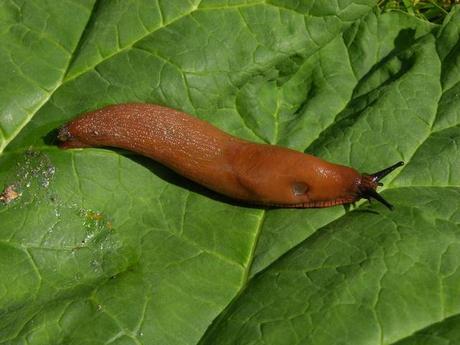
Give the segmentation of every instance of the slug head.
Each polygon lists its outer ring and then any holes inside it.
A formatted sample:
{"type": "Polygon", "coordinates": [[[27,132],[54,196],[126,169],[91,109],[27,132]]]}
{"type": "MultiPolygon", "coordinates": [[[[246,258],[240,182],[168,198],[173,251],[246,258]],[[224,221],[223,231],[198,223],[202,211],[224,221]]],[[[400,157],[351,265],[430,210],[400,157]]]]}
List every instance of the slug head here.
{"type": "Polygon", "coordinates": [[[399,161],[393,165],[384,169],[373,174],[363,174],[361,180],[360,184],[358,186],[358,194],[359,198],[364,198],[369,200],[374,199],[382,203],[391,210],[393,209],[393,206],[380,195],[378,194],[376,190],[378,186],[383,186],[380,180],[387,175],[397,168],[402,166],[405,162],[399,161]]]}

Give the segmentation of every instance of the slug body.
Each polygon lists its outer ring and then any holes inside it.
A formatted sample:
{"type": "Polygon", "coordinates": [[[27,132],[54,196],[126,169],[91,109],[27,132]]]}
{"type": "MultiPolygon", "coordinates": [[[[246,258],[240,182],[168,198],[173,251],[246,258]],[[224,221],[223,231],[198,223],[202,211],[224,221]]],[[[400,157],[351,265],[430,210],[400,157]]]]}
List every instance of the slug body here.
{"type": "Polygon", "coordinates": [[[110,106],[88,113],[68,123],[60,129],[58,137],[63,148],[91,147],[109,146],[126,149],[151,158],[170,168],[176,172],[210,189],[235,199],[257,204],[285,207],[324,207],[352,203],[360,199],[373,197],[392,208],[376,191],[380,179],[403,162],[399,162],[393,166],[373,175],[361,174],[352,168],[327,162],[316,157],[286,148],[272,145],[254,143],[234,137],[203,121],[182,112],[165,107],[151,104],[121,104],[110,106]]]}

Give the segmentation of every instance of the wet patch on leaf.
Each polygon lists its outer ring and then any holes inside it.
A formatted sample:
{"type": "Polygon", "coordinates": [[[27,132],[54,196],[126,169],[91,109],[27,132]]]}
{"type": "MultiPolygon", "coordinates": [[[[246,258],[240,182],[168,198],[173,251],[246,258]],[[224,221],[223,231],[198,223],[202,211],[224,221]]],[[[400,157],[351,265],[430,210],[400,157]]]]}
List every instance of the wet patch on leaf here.
{"type": "Polygon", "coordinates": [[[9,204],[20,200],[24,203],[29,203],[35,200],[47,199],[52,201],[53,197],[50,192],[50,185],[55,175],[56,169],[47,155],[39,151],[30,149],[25,152],[23,156],[16,164],[16,170],[11,178],[7,179],[10,181],[5,187],[3,191],[0,195],[0,202],[3,204],[9,204]]]}

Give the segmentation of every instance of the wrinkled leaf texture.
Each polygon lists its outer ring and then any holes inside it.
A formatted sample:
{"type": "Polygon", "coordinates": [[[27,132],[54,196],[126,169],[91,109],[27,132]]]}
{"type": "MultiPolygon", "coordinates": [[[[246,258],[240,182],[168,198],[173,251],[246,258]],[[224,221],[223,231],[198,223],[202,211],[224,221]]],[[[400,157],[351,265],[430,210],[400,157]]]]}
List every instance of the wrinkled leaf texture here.
{"type": "Polygon", "coordinates": [[[9,204],[0,206],[0,344],[351,344],[460,344],[460,126],[460,9],[455,7],[440,27],[399,12],[379,14],[374,1],[366,0],[5,0],[0,3],[0,183],[20,193],[9,204]],[[360,203],[348,213],[341,207],[317,210],[265,209],[232,203],[181,178],[160,165],[120,150],[92,149],[61,151],[53,143],[53,130],[79,113],[121,102],[152,102],[183,110],[237,136],[255,141],[287,146],[371,173],[402,159],[408,164],[387,178],[381,193],[396,206],[392,213],[379,204],[360,203]]]}

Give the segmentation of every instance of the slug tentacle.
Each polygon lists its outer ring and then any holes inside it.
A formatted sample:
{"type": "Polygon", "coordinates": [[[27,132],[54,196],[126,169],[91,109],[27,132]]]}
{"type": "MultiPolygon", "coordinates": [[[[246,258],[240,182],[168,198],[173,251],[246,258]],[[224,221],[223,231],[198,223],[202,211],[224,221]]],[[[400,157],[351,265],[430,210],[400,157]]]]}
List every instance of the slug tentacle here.
{"type": "Polygon", "coordinates": [[[361,183],[358,189],[359,191],[358,193],[359,197],[367,199],[370,202],[372,198],[382,203],[391,210],[393,209],[393,206],[380,195],[376,191],[377,186],[383,186],[383,183],[378,182],[383,178],[397,168],[404,165],[404,161],[399,161],[393,165],[384,169],[373,174],[363,174],[362,178],[361,183]]]}
{"type": "Polygon", "coordinates": [[[371,199],[372,198],[373,198],[385,205],[385,206],[391,210],[393,210],[393,205],[392,205],[387,201],[379,194],[373,189],[366,189],[360,196],[369,200],[370,203],[371,199]]]}
{"type": "Polygon", "coordinates": [[[404,164],[404,162],[403,161],[399,161],[393,165],[384,169],[373,174],[370,174],[371,177],[374,182],[377,182],[397,168],[403,166],[404,164]]]}

